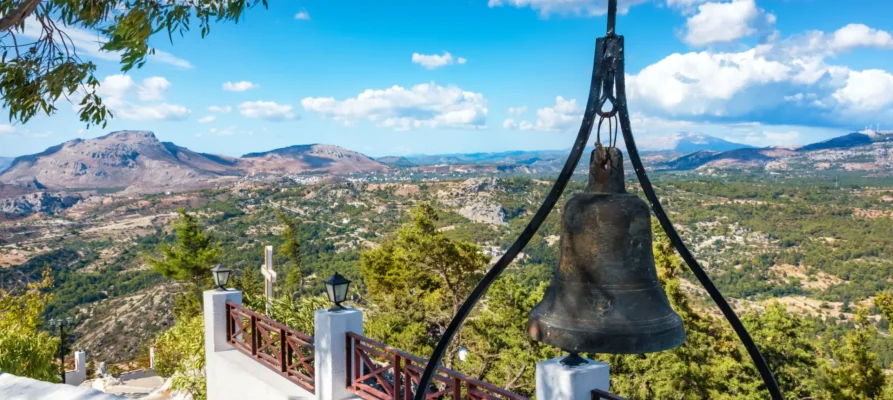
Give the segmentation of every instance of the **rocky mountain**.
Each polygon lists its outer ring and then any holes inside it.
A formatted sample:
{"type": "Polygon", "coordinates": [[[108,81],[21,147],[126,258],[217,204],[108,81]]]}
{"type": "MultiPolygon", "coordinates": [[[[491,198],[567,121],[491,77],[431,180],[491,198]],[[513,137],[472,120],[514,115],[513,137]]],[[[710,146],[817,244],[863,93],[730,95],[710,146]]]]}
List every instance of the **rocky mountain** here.
{"type": "Polygon", "coordinates": [[[753,148],[754,146],[733,142],[713,136],[692,132],[677,132],[665,135],[650,136],[642,140],[642,144],[637,143],[642,151],[671,151],[689,153],[703,151],[709,151],[720,152],[740,149],[753,148]]]}
{"type": "Polygon", "coordinates": [[[396,156],[388,156],[384,157],[380,157],[375,159],[375,160],[384,164],[391,165],[399,167],[411,167],[416,165],[416,164],[404,157],[396,156]]]}
{"type": "Polygon", "coordinates": [[[878,132],[869,130],[845,135],[797,148],[774,147],[737,149],[723,152],[711,151],[700,151],[658,164],[659,169],[680,170],[732,167],[739,168],[764,168],[772,170],[786,170],[797,168],[808,171],[835,169],[872,171],[893,169],[893,132],[878,132]]]}
{"type": "Polygon", "coordinates": [[[0,219],[21,217],[37,213],[51,214],[55,214],[69,208],[81,200],[81,196],[64,193],[57,193],[37,192],[11,198],[0,199],[0,219]]]}
{"type": "Polygon", "coordinates": [[[312,144],[310,145],[298,145],[262,152],[245,154],[239,161],[241,166],[250,172],[259,173],[273,173],[292,174],[310,171],[316,171],[334,174],[345,174],[361,172],[384,171],[389,167],[363,154],[332,145],[322,144],[312,144]]]}
{"type": "Polygon", "coordinates": [[[154,191],[199,186],[209,183],[229,171],[230,166],[187,149],[159,141],[151,131],[118,131],[93,139],[75,139],[50,148],[38,154],[17,157],[6,171],[0,174],[0,183],[18,184],[35,180],[49,189],[53,190],[126,188],[135,186],[144,191],[154,191]]]}
{"type": "Polygon", "coordinates": [[[893,131],[882,131],[867,130],[856,132],[801,147],[797,150],[803,152],[830,149],[843,149],[869,145],[873,143],[893,141],[893,131]]]}
{"type": "Polygon", "coordinates": [[[118,131],[93,139],[76,139],[51,147],[40,153],[15,158],[7,169],[0,174],[0,184],[13,187],[37,184],[51,191],[105,189],[125,189],[138,192],[151,192],[185,190],[208,187],[231,181],[246,174],[293,174],[310,171],[337,174],[387,170],[386,166],[364,155],[335,146],[318,144],[288,147],[261,153],[251,153],[239,158],[195,152],[172,143],[159,141],[151,131],[118,131]]]}
{"type": "Polygon", "coordinates": [[[4,157],[0,157],[0,172],[1,172],[7,169],[12,162],[14,158],[4,157]]]}

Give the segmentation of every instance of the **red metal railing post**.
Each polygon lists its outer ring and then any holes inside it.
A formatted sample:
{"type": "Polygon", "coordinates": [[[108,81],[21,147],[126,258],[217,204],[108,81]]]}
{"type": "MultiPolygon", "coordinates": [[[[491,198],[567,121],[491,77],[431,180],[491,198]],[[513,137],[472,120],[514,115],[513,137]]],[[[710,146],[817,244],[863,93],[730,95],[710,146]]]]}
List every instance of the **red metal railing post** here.
{"type": "Polygon", "coordinates": [[[354,370],[353,379],[353,385],[355,389],[357,384],[357,380],[360,376],[360,358],[358,346],[358,340],[354,342],[353,351],[353,372],[354,370]]]}
{"type": "Polygon", "coordinates": [[[393,377],[393,400],[400,400],[401,384],[401,378],[400,380],[401,372],[401,358],[395,353],[393,353],[392,363],[394,376],[393,377]]]}
{"type": "Polygon", "coordinates": [[[458,377],[454,377],[453,382],[454,387],[453,388],[453,399],[461,399],[462,385],[462,380],[458,377]]]}
{"type": "Polygon", "coordinates": [[[288,347],[286,339],[286,332],[284,328],[280,328],[279,332],[280,336],[280,351],[279,353],[281,373],[282,372],[287,374],[288,368],[287,369],[289,359],[288,354],[288,347]]]}
{"type": "Polygon", "coordinates": [[[257,330],[257,321],[255,316],[251,314],[250,318],[251,334],[250,333],[251,339],[251,348],[252,356],[257,356],[257,350],[259,337],[257,330]]]}

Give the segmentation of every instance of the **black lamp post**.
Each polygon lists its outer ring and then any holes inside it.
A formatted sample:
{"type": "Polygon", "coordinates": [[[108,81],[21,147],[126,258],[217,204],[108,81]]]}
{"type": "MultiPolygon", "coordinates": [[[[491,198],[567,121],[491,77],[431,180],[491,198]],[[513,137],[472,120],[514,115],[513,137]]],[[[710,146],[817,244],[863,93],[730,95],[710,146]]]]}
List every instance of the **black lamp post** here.
{"type": "Polygon", "coordinates": [[[341,304],[346,298],[351,281],[336,272],[325,281],[327,295],[329,300],[335,304],[329,311],[341,311],[346,309],[341,304]]]}
{"type": "Polygon", "coordinates": [[[220,264],[215,265],[211,270],[216,287],[217,285],[217,290],[225,291],[231,272],[231,270],[225,267],[220,264]]]}
{"type": "Polygon", "coordinates": [[[73,323],[73,319],[70,317],[63,319],[51,319],[49,322],[51,327],[54,328],[58,327],[60,333],[59,350],[58,350],[60,358],[61,369],[60,376],[61,374],[62,383],[66,382],[65,374],[64,355],[65,332],[64,328],[71,325],[73,323]]]}

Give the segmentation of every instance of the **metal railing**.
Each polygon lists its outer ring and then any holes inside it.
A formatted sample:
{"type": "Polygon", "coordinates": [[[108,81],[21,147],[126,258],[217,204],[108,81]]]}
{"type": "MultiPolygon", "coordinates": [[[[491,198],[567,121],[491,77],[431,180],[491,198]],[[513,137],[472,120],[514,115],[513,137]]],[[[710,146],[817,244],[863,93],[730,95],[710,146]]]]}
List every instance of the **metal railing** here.
{"type": "MultiPolygon", "coordinates": [[[[348,331],[347,342],[348,388],[362,398],[372,400],[410,400],[414,395],[427,361],[360,335],[348,331]]],[[[434,377],[434,382],[425,399],[482,400],[529,400],[524,397],[475,379],[466,376],[456,371],[440,367],[434,377]]]]}
{"type": "Polygon", "coordinates": [[[314,389],[315,372],[313,363],[314,359],[314,351],[313,338],[305,334],[299,332],[264,315],[253,311],[241,305],[226,301],[227,341],[235,348],[305,389],[313,393],[314,389]]]}

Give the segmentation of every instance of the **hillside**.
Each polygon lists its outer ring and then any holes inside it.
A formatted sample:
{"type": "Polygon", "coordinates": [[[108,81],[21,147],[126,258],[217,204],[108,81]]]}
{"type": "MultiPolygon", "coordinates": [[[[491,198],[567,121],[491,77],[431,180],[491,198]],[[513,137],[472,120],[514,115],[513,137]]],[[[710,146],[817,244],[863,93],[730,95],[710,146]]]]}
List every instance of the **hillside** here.
{"type": "Polygon", "coordinates": [[[118,131],[93,139],[75,139],[50,148],[38,154],[17,157],[6,171],[0,174],[0,183],[15,184],[36,180],[50,190],[79,189],[100,189],[136,187],[141,191],[155,191],[206,186],[222,175],[231,172],[230,166],[169,143],[161,143],[151,131],[118,131]]]}
{"type": "Polygon", "coordinates": [[[4,157],[0,157],[0,172],[1,172],[7,169],[12,162],[14,158],[4,157]]]}
{"type": "Polygon", "coordinates": [[[782,147],[750,148],[732,150],[722,152],[700,151],[658,164],[659,169],[678,170],[687,170],[711,168],[753,168],[757,169],[798,171],[802,173],[812,173],[817,171],[832,170],[852,171],[856,170],[886,173],[893,171],[893,133],[887,132],[863,131],[849,134],[794,149],[782,147]]]}
{"type": "MultiPolygon", "coordinates": [[[[127,190],[131,192],[148,193],[189,190],[211,187],[233,181],[246,174],[296,174],[307,172],[338,174],[386,171],[386,166],[362,154],[335,146],[321,144],[293,146],[261,153],[251,153],[238,158],[196,152],[169,142],[159,142],[154,133],[146,131],[118,131],[93,139],[76,139],[51,147],[40,153],[18,157],[11,161],[9,168],[0,173],[0,184],[12,187],[40,184],[41,188],[51,191],[70,190],[127,190]]],[[[22,192],[6,189],[8,193],[22,192]]]]}
{"type": "Polygon", "coordinates": [[[389,167],[363,154],[332,145],[322,144],[312,144],[310,145],[297,145],[264,152],[250,153],[243,155],[239,165],[249,172],[258,173],[269,173],[294,174],[311,171],[335,174],[345,174],[363,172],[385,171],[389,167]]]}
{"type": "Polygon", "coordinates": [[[648,151],[671,151],[689,153],[703,151],[709,151],[720,152],[740,149],[753,148],[754,146],[733,142],[713,136],[692,132],[677,132],[665,135],[651,136],[641,142],[641,150],[648,151]]]}
{"type": "Polygon", "coordinates": [[[399,167],[411,167],[417,165],[404,157],[396,156],[387,156],[385,157],[380,157],[375,159],[375,160],[384,164],[391,165],[399,167]]]}

